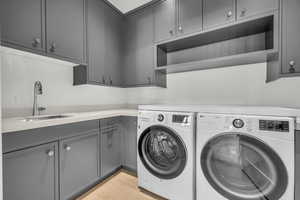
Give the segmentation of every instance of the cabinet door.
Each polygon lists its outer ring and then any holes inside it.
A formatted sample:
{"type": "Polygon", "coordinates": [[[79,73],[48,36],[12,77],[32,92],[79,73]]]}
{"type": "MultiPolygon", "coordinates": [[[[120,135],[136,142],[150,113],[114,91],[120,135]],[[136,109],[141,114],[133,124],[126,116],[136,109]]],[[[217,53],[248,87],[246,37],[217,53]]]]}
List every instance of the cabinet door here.
{"type": "Polygon", "coordinates": [[[299,54],[300,50],[300,41],[299,37],[300,29],[300,11],[299,13],[300,7],[300,1],[298,0],[285,0],[281,2],[283,2],[282,21],[283,34],[282,39],[282,72],[285,73],[300,73],[300,58],[299,54]]]}
{"type": "Polygon", "coordinates": [[[266,12],[278,9],[279,5],[279,0],[237,0],[237,19],[241,19],[254,16],[259,14],[266,13],[266,12]]]}
{"type": "Polygon", "coordinates": [[[46,15],[47,25],[46,29],[47,39],[47,53],[51,55],[56,56],[79,63],[79,64],[84,63],[84,45],[85,41],[84,26],[84,0],[46,0],[46,15]]]}
{"type": "Polygon", "coordinates": [[[124,129],[122,134],[123,146],[122,155],[123,165],[127,168],[136,172],[137,170],[137,118],[135,117],[124,117],[123,120],[123,127],[124,129]]]}
{"type": "Polygon", "coordinates": [[[120,140],[121,140],[120,135],[120,129],[118,124],[114,124],[114,125],[107,127],[101,127],[101,150],[100,154],[101,162],[101,177],[105,177],[113,172],[118,168],[121,166],[121,157],[120,152],[121,154],[120,143],[121,145],[120,140]]]}
{"type": "Polygon", "coordinates": [[[3,156],[3,172],[4,200],[58,200],[56,192],[55,194],[57,184],[56,180],[57,180],[56,172],[57,172],[57,143],[49,144],[5,154],[3,156]]]}
{"type": "Polygon", "coordinates": [[[219,26],[235,21],[235,0],[203,0],[203,25],[204,29],[206,29],[214,27],[219,26]]]}
{"type": "Polygon", "coordinates": [[[98,158],[99,160],[98,149],[99,133],[95,132],[87,135],[81,136],[76,137],[60,141],[60,199],[70,199],[79,192],[95,182],[98,178],[98,158]]]}
{"type": "Polygon", "coordinates": [[[105,26],[103,28],[105,31],[105,58],[103,62],[104,62],[105,70],[106,84],[112,86],[120,86],[121,84],[121,78],[120,65],[122,65],[121,61],[122,45],[121,34],[122,36],[122,16],[116,11],[106,4],[104,4],[104,8],[103,10],[104,14],[104,18],[103,18],[105,26]]]}
{"type": "Polygon", "coordinates": [[[44,0],[28,0],[24,1],[16,0],[1,0],[0,13],[0,17],[2,28],[2,36],[1,40],[6,44],[23,49],[37,51],[44,51],[44,23],[43,19],[44,9],[44,0]]]}
{"type": "Polygon", "coordinates": [[[179,21],[178,25],[177,30],[179,34],[187,34],[196,32],[202,30],[202,0],[178,0],[178,8],[179,14],[178,12],[179,21]]]}
{"type": "Polygon", "coordinates": [[[124,55],[125,59],[124,76],[124,85],[129,86],[148,85],[152,83],[154,71],[154,24],[153,9],[143,9],[126,17],[126,23],[124,29],[126,30],[125,43],[125,48],[124,55]]]}
{"type": "Polygon", "coordinates": [[[176,11],[175,7],[176,3],[176,0],[165,0],[161,2],[154,6],[154,14],[155,20],[154,18],[155,30],[155,42],[158,42],[172,38],[176,33],[175,27],[176,25],[176,11]]]}
{"type": "Polygon", "coordinates": [[[136,36],[136,44],[137,46],[135,59],[137,68],[136,67],[137,73],[137,85],[150,85],[153,80],[154,68],[154,21],[153,10],[151,9],[145,9],[136,14],[137,23],[136,26],[137,35],[136,36]]]}
{"type": "Polygon", "coordinates": [[[136,61],[137,47],[137,40],[136,42],[137,35],[137,19],[135,15],[130,15],[126,17],[123,29],[125,33],[124,38],[124,65],[122,69],[123,79],[123,85],[126,86],[135,86],[137,82],[137,65],[136,61]]]}
{"type": "Polygon", "coordinates": [[[104,9],[104,1],[100,0],[86,0],[87,14],[87,41],[88,65],[89,81],[91,81],[100,84],[106,84],[105,69],[104,61],[105,59],[105,48],[106,44],[105,35],[105,28],[106,24],[104,18],[105,20],[104,9]]]}

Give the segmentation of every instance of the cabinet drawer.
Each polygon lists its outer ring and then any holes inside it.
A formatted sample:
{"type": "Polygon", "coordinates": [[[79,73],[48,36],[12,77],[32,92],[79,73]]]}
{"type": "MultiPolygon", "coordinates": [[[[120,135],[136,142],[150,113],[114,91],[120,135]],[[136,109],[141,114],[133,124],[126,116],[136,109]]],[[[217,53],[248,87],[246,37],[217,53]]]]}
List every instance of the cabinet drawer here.
{"type": "Polygon", "coordinates": [[[77,135],[81,135],[91,131],[95,130],[99,131],[99,120],[91,120],[93,121],[88,121],[69,124],[48,127],[28,130],[10,133],[6,133],[2,134],[3,142],[3,151],[4,153],[20,149],[38,145],[55,141],[64,138],[72,137],[77,135]]]}

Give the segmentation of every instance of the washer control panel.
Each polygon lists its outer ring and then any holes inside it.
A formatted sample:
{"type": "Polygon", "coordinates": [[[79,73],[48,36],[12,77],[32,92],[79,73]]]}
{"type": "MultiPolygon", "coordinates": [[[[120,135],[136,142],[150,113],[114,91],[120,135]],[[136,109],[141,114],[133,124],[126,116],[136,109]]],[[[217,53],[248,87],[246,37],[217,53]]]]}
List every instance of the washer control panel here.
{"type": "Polygon", "coordinates": [[[175,114],[177,115],[172,115],[172,122],[174,123],[185,124],[189,124],[190,122],[189,118],[191,118],[187,115],[181,115],[175,114]]]}
{"type": "Polygon", "coordinates": [[[267,131],[284,132],[289,132],[290,128],[289,127],[289,121],[284,121],[268,120],[259,120],[259,129],[263,131],[267,131]]]}

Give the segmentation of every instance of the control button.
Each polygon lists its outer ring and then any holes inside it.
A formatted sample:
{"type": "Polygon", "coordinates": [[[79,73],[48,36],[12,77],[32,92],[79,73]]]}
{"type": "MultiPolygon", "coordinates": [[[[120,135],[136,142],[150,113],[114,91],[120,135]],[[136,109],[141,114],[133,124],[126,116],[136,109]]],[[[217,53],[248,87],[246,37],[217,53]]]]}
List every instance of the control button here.
{"type": "Polygon", "coordinates": [[[158,119],[156,119],[160,122],[163,122],[165,117],[164,116],[163,114],[159,114],[158,117],[158,119]]]}
{"type": "Polygon", "coordinates": [[[239,119],[235,119],[233,122],[233,126],[236,128],[243,128],[244,126],[245,125],[243,120],[239,119]]]}

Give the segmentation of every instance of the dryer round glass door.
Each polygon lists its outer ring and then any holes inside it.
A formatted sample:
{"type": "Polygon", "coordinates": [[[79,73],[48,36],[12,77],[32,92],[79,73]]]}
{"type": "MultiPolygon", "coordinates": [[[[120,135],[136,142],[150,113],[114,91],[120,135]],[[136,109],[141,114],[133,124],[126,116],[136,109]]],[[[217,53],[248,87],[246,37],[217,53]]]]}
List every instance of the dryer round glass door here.
{"type": "Polygon", "coordinates": [[[226,133],[212,138],[204,147],[201,154],[201,164],[202,170],[208,181],[215,190],[225,197],[232,200],[279,200],[286,190],[288,182],[288,177],[286,168],[282,161],[273,149],[261,141],[253,137],[243,134],[226,133]]]}
{"type": "Polygon", "coordinates": [[[152,126],[144,131],[141,135],[139,139],[138,146],[138,150],[140,158],[143,164],[148,171],[153,175],[161,179],[171,179],[175,178],[181,174],[185,167],[187,159],[187,154],[185,145],[179,135],[170,129],[163,126],[152,126]]]}

